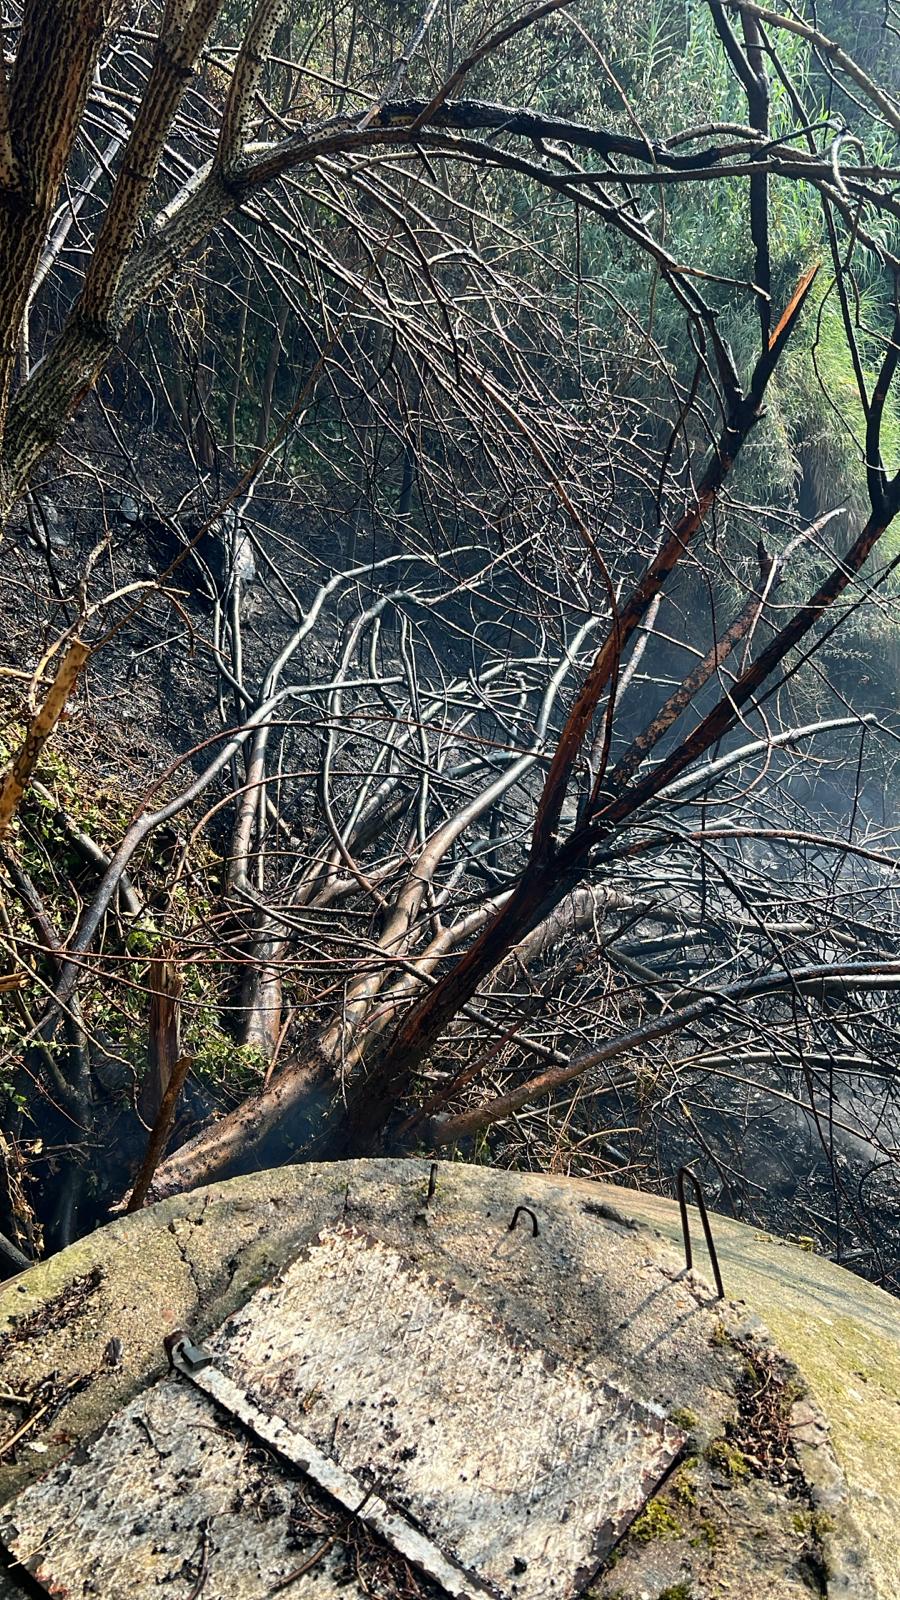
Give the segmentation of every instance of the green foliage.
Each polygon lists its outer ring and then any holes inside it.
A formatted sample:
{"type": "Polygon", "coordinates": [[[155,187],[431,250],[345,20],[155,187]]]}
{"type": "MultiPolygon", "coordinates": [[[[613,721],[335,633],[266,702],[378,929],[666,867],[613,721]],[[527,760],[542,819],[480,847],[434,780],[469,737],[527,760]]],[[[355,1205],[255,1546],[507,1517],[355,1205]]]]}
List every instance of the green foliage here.
{"type": "MultiPolygon", "coordinates": [[[[735,478],[735,491],[764,505],[797,503],[811,518],[845,504],[852,524],[866,511],[864,419],[833,276],[823,269],[802,327],[768,392],[766,416],[749,440],[735,478]]],[[[745,122],[746,108],[742,91],[727,62],[706,4],[691,0],[684,6],[597,6],[593,19],[622,93],[607,81],[600,90],[612,123],[633,134],[635,122],[651,136],[669,133],[674,125],[745,122]]],[[[640,190],[656,231],[664,233],[666,248],[680,262],[702,261],[708,272],[726,279],[753,276],[745,179],[660,191],[640,190]]],[[[784,306],[808,263],[831,261],[819,195],[799,183],[772,179],[769,187],[774,316],[784,306]]],[[[617,295],[645,326],[651,275],[645,259],[631,252],[604,225],[585,219],[581,230],[588,273],[602,281],[615,280],[617,295]]],[[[702,286],[720,312],[740,371],[748,373],[758,347],[759,328],[746,294],[732,292],[725,282],[702,286]]],[[[860,261],[857,298],[852,313],[870,393],[882,350],[865,330],[882,324],[887,282],[873,275],[867,258],[860,261]]],[[[779,57],[794,86],[819,120],[827,119],[827,82],[814,79],[815,66],[803,40],[785,33],[778,38],[779,57]]],[[[679,306],[662,293],[655,298],[652,334],[683,382],[688,378],[694,359],[679,306]]],[[[783,80],[771,74],[770,120],[773,137],[793,136],[798,116],[783,80]]],[[[900,465],[900,410],[895,399],[885,415],[884,445],[889,467],[900,465]]],[[[583,60],[578,68],[560,67],[567,93],[583,97],[585,114],[598,85],[586,83],[588,70],[583,60]]],[[[866,127],[867,156],[875,165],[888,154],[883,132],[866,127]]],[[[550,102],[559,86],[554,78],[544,93],[550,102]]],[[[806,577],[800,563],[798,583],[806,577]]]]}
{"type": "MultiPolygon", "coordinates": [[[[96,880],[98,870],[73,845],[63,812],[101,848],[114,852],[129,821],[130,808],[125,796],[98,783],[84,756],[69,749],[64,735],[44,749],[35,775],[39,785],[27,791],[12,833],[18,858],[31,879],[51,921],[63,928],[71,924],[73,885],[96,880]]],[[[194,850],[192,878],[178,887],[163,920],[148,911],[137,925],[126,923],[121,930],[121,947],[129,958],[126,984],[85,983],[81,994],[85,1026],[111,1056],[128,1065],[136,1083],[144,1074],[147,1059],[148,959],[158,951],[167,931],[178,930],[186,941],[192,928],[204,926],[214,907],[207,879],[219,867],[215,853],[201,843],[194,850]]],[[[240,1099],[259,1085],[267,1066],[262,1053],[253,1046],[237,1044],[222,1028],[223,987],[221,966],[187,961],[182,967],[183,1048],[193,1056],[193,1072],[226,1101],[240,1099]]],[[[27,1101],[16,1086],[23,1022],[16,994],[0,996],[0,1092],[9,1111],[25,1109],[27,1101]]],[[[0,765],[9,758],[24,733],[25,722],[10,712],[0,737],[0,765]]],[[[14,933],[28,951],[34,936],[18,899],[11,898],[6,913],[14,933]]],[[[117,928],[108,927],[105,947],[116,963],[117,928]]],[[[26,1002],[37,1006],[42,996],[36,985],[23,991],[26,1002]]],[[[67,1047],[52,1046],[65,1074],[67,1047]]],[[[145,865],[152,891],[152,854],[145,865]]]]}
{"type": "Polygon", "coordinates": [[[192,1068],[197,1077],[226,1092],[239,1098],[258,1088],[266,1072],[267,1063],[263,1053],[251,1044],[238,1045],[216,1026],[215,1013],[211,1008],[209,1013],[196,1015],[186,1030],[183,1045],[192,1058],[192,1068]]]}
{"type": "Polygon", "coordinates": [[[152,924],[145,921],[142,926],[130,928],[125,938],[125,947],[129,954],[136,956],[151,956],[159,944],[159,933],[152,924]]]}
{"type": "MultiPolygon", "coordinates": [[[[843,503],[848,506],[854,522],[866,513],[868,505],[865,488],[865,417],[846,337],[835,281],[822,273],[807,314],[811,338],[797,340],[788,351],[773,391],[778,425],[784,430],[786,442],[808,489],[809,509],[814,516],[843,503]]],[[[880,350],[866,330],[878,324],[879,295],[861,292],[854,314],[866,388],[871,396],[877,374],[880,350]]],[[[900,408],[893,395],[886,409],[882,432],[883,447],[889,471],[900,464],[900,408]]]]}

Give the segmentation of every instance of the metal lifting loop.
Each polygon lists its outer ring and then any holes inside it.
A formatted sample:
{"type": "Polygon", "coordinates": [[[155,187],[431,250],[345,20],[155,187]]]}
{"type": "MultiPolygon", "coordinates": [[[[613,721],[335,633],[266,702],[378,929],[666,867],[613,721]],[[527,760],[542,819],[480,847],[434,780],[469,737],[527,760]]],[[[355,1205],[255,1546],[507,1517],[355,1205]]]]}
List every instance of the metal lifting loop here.
{"type": "Polygon", "coordinates": [[[693,1265],[693,1254],[687,1205],[685,1194],[685,1180],[689,1179],[692,1185],[697,1206],[700,1216],[716,1286],[718,1300],[725,1299],[725,1293],[716,1250],[713,1239],[706,1205],[699,1179],[691,1167],[683,1165],[678,1171],[676,1179],[677,1195],[680,1209],[686,1265],[686,1270],[691,1270],[693,1265]]]}
{"type": "Polygon", "coordinates": [[[539,1233],[539,1226],[537,1217],[534,1211],[529,1206],[520,1204],[516,1207],[511,1221],[508,1227],[508,1231],[512,1232],[516,1230],[520,1216],[525,1216],[530,1220],[532,1231],[532,1237],[538,1237],[539,1233]]]}

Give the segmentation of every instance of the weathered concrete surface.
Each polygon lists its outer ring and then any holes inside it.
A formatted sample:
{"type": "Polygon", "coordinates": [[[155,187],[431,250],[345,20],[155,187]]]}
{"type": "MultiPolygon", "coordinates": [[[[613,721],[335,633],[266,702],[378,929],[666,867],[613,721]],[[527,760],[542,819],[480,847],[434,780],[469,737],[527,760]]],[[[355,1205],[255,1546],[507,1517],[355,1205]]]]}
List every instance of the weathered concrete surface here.
{"type": "MultiPolygon", "coordinates": [[[[442,1164],[436,1195],[422,1220],[428,1166],[420,1162],[359,1162],[272,1171],[171,1200],[99,1232],[0,1290],[0,1390],[29,1395],[53,1372],[50,1399],[75,1378],[87,1383],[23,1436],[11,1462],[0,1458],[0,1503],[41,1474],[163,1369],[162,1337],[179,1325],[202,1337],[274,1275],[324,1226],[345,1220],[372,1232],[550,1349],[660,1405],[692,1432],[696,1462],[680,1470],[627,1540],[616,1568],[598,1581],[597,1596],[759,1596],[780,1600],[813,1592],[894,1600],[900,1589],[896,1530],[900,1524],[900,1308],[890,1298],[830,1264],[715,1217],[727,1292],[746,1301],[746,1310],[713,1308],[707,1286],[681,1274],[678,1253],[631,1217],[678,1236],[677,1209],[662,1201],[607,1186],[442,1164]],[[747,1472],[738,1452],[722,1448],[751,1355],[758,1371],[769,1360],[746,1312],[762,1315],[786,1354],[798,1363],[827,1418],[846,1484],[795,1374],[784,1393],[794,1401],[793,1436],[806,1478],[802,1499],[791,1499],[772,1474],[747,1472]],[[543,1224],[538,1239],[505,1231],[515,1205],[531,1202],[543,1224]]],[[[23,1421],[23,1409],[0,1403],[0,1447],[23,1421]]]]}
{"type": "MultiPolygon", "coordinates": [[[[900,1597],[900,1301],[828,1260],[726,1217],[714,1216],[714,1236],[728,1296],[742,1301],[764,1321],[777,1343],[800,1368],[829,1423],[831,1439],[849,1485],[851,1500],[885,1595],[900,1597]]],[[[677,1205],[659,1196],[610,1189],[627,1211],[681,1246],[681,1225],[677,1205]]],[[[698,1218],[693,1214],[696,1261],[703,1270],[704,1248],[698,1218]]],[[[599,1186],[578,1183],[584,1193],[599,1186]]]]}
{"type": "Polygon", "coordinates": [[[282,1451],[335,1500],[459,1600],[552,1600],[578,1592],[682,1454],[684,1430],[585,1368],[555,1358],[448,1285],[420,1271],[367,1230],[344,1226],[322,1230],[317,1241],[204,1341],[212,1360],[189,1380],[165,1378],[141,1392],[87,1451],[68,1459],[0,1512],[0,1534],[20,1561],[38,1560],[41,1580],[52,1593],[76,1593],[86,1571],[105,1600],[134,1600],[182,1571],[192,1527],[208,1519],[215,1558],[211,1578],[235,1600],[257,1600],[297,1565],[296,1550],[261,1524],[245,1495],[235,1501],[231,1471],[218,1472],[219,1457],[233,1458],[233,1440],[220,1440],[215,1451],[198,1449],[198,1440],[218,1419],[214,1405],[196,1408],[196,1389],[282,1451]]]}

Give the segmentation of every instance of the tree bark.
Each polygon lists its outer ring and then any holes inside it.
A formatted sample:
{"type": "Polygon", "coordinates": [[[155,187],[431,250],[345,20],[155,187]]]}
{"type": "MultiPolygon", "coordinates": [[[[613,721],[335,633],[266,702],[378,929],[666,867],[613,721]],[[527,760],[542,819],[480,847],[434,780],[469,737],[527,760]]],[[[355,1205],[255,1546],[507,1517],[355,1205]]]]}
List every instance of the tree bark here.
{"type": "Polygon", "coordinates": [[[149,961],[149,979],[151,994],[148,1027],[148,1066],[140,1096],[140,1111],[145,1120],[152,1124],[157,1118],[176,1065],[180,1058],[180,998],[182,983],[177,968],[163,955],[159,954],[149,961]]]}
{"type": "Polygon", "coordinates": [[[34,277],[81,120],[100,46],[114,10],[113,0],[28,0],[25,6],[17,52],[9,81],[0,81],[0,440],[4,432],[21,328],[34,277]]]}

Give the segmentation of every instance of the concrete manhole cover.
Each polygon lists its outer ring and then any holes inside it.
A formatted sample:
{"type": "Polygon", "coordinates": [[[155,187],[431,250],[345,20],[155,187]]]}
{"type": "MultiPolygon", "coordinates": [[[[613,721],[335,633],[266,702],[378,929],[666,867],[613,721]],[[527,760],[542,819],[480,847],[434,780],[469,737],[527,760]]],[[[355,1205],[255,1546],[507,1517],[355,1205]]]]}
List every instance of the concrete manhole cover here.
{"type": "Polygon", "coordinates": [[[304,1472],[450,1594],[490,1594],[503,1600],[566,1600],[582,1589],[678,1456],[684,1437],[658,1412],[614,1385],[561,1360],[422,1271],[392,1247],[351,1228],[324,1230],[273,1284],[260,1290],[204,1344],[211,1361],[190,1382],[178,1375],[159,1381],[118,1414],[79,1461],[70,1459],[7,1506],[0,1532],[11,1552],[54,1594],[101,1594],[105,1600],[135,1600],[171,1583],[185,1595],[185,1553],[202,1535],[203,1600],[248,1600],[271,1593],[297,1563],[284,1537],[290,1520],[288,1486],[304,1472]],[[241,1443],[238,1417],[246,1437],[275,1447],[276,1455],[259,1457],[272,1478],[269,1519],[234,1490],[241,1443]],[[232,1415],[230,1426],[211,1395],[232,1415]]]}

